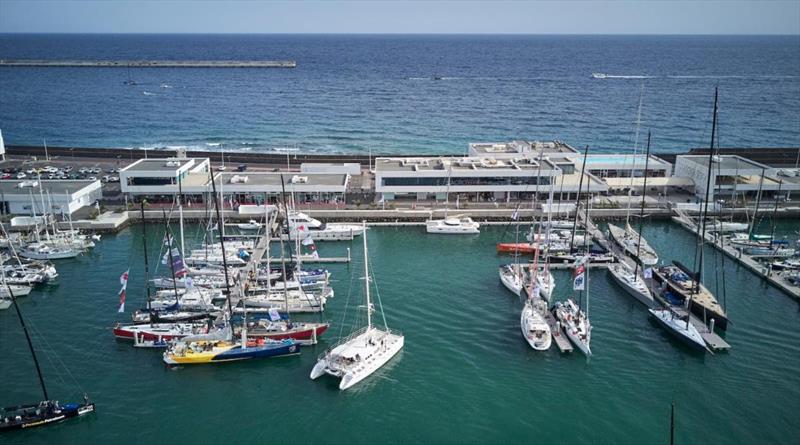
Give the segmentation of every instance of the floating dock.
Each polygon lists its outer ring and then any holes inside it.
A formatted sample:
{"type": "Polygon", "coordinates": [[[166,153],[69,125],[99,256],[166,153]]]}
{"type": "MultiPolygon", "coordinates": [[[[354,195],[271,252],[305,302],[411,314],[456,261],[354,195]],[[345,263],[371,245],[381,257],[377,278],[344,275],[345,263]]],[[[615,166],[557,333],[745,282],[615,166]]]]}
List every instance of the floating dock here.
{"type": "Polygon", "coordinates": [[[550,327],[552,338],[561,353],[568,353],[573,351],[573,347],[569,340],[563,332],[559,326],[557,321],[553,315],[553,314],[548,311],[545,317],[547,322],[550,327]]]}
{"type": "MultiPolygon", "coordinates": [[[[725,239],[722,237],[722,242],[718,241],[714,235],[706,233],[705,237],[707,242],[748,269],[756,275],[764,279],[770,284],[790,296],[796,299],[800,299],[800,287],[792,285],[779,274],[774,274],[769,267],[762,264],[755,260],[752,256],[745,254],[729,245],[725,244],[725,239]]],[[[698,228],[694,222],[684,213],[677,211],[673,219],[677,223],[682,227],[693,234],[697,235],[698,228]]]]}
{"type": "Polygon", "coordinates": [[[10,59],[8,60],[0,60],[0,67],[52,67],[57,68],[61,67],[80,68],[296,68],[296,62],[288,60],[173,60],[51,60],[29,59],[10,59]]]}

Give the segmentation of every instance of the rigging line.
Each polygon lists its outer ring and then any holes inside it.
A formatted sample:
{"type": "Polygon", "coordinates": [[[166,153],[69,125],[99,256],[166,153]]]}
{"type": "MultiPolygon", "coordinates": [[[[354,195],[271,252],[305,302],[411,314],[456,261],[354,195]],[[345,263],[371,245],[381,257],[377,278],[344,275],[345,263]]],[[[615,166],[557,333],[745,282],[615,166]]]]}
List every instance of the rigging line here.
{"type": "Polygon", "coordinates": [[[370,269],[370,274],[372,277],[372,282],[375,283],[374,290],[375,288],[375,293],[377,297],[378,303],[380,307],[383,321],[385,329],[389,330],[388,329],[388,326],[382,304],[382,301],[381,301],[379,288],[375,279],[375,277],[374,270],[370,269]]]}
{"type": "MultiPolygon", "coordinates": [[[[45,345],[45,349],[42,349],[49,361],[52,363],[55,369],[59,367],[53,364],[51,354],[59,362],[60,366],[67,374],[81,392],[85,392],[82,386],[71,372],[64,361],[48,341],[44,335],[39,331],[35,324],[33,324],[28,318],[28,325],[31,326],[32,330],[41,342],[45,345]]],[[[62,382],[66,385],[68,384],[59,376],[62,382]]]]}
{"type": "Polygon", "coordinates": [[[339,333],[339,337],[341,340],[343,334],[344,328],[345,323],[347,318],[350,301],[352,293],[353,284],[355,272],[351,271],[349,283],[348,290],[344,311],[342,315],[342,321],[340,325],[339,333]]]}
{"type": "MultiPolygon", "coordinates": [[[[720,250],[719,255],[721,267],[719,269],[719,274],[721,274],[721,278],[722,298],[723,308],[727,310],[725,265],[724,241],[721,230],[722,228],[722,220],[720,219],[719,227],[720,231],[718,231],[716,235],[720,250]]],[[[720,114],[718,109],[717,116],[716,145],[717,155],[720,155],[720,149],[719,114],[720,114]]],[[[720,284],[719,286],[720,281],[718,279],[715,288],[715,292],[719,294],[720,284]]],[[[721,174],[721,161],[718,165],[718,175],[721,174]]],[[[721,191],[721,184],[717,183],[718,191],[721,191]]],[[[738,181],[738,175],[734,180],[734,182],[738,181]]],[[[738,168],[738,160],[737,162],[737,170],[738,168]]],[[[722,209],[720,208],[720,214],[722,209]]]]}

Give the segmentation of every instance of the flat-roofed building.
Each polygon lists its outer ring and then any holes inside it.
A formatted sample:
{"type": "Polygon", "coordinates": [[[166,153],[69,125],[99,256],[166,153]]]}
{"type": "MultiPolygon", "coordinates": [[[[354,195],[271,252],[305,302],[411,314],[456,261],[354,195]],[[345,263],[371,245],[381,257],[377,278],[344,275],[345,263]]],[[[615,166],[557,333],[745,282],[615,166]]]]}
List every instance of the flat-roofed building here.
{"type": "MultiPolygon", "coordinates": [[[[501,159],[476,157],[430,157],[426,158],[377,158],[375,162],[375,191],[383,200],[391,200],[401,198],[414,198],[418,200],[444,200],[448,192],[476,201],[496,200],[529,199],[533,193],[548,194],[551,189],[551,183],[555,193],[574,193],[578,191],[580,176],[579,171],[566,174],[552,162],[545,157],[541,162],[531,158],[501,159]]],[[[607,191],[607,186],[596,178],[591,178],[588,182],[591,192],[596,193],[607,191]]],[[[588,188],[585,182],[583,190],[588,188]]]]}
{"type": "MultiPolygon", "coordinates": [[[[605,178],[617,178],[644,177],[645,165],[647,166],[647,176],[650,178],[662,178],[671,176],[672,170],[671,164],[651,154],[648,161],[644,154],[588,154],[586,162],[586,167],[589,172],[598,177],[605,178]]],[[[579,171],[583,162],[583,157],[579,156],[572,159],[579,171]]]]}
{"type": "Polygon", "coordinates": [[[102,198],[101,182],[96,180],[0,180],[0,209],[5,214],[40,216],[44,213],[51,213],[57,216],[70,215],[83,207],[91,205],[102,198]]]}
{"type": "Polygon", "coordinates": [[[217,192],[231,198],[240,203],[263,203],[266,196],[267,202],[275,203],[280,201],[283,190],[292,195],[296,202],[324,202],[343,201],[351,175],[344,173],[290,172],[226,172],[215,174],[217,192]]]}
{"type": "Polygon", "coordinates": [[[133,195],[166,195],[178,193],[179,188],[194,186],[207,183],[208,179],[210,163],[208,158],[182,158],[141,159],[120,170],[121,192],[133,195]]]}
{"type": "Polygon", "coordinates": [[[696,195],[701,198],[705,197],[708,183],[710,187],[709,195],[710,200],[725,199],[729,197],[738,197],[743,196],[755,198],[760,188],[763,197],[771,197],[776,195],[780,189],[781,195],[789,196],[792,191],[800,190],[800,182],[797,178],[778,175],[778,170],[765,165],[737,155],[718,155],[710,159],[708,155],[680,155],[676,157],[675,176],[690,178],[694,181],[696,195]],[[712,162],[710,183],[708,174],[709,168],[709,162],[712,162]]]}
{"type": "Polygon", "coordinates": [[[470,157],[485,157],[497,159],[510,159],[528,157],[538,158],[540,154],[551,159],[557,159],[577,155],[578,151],[562,141],[527,141],[517,140],[508,142],[482,142],[470,143],[468,153],[470,157]]]}

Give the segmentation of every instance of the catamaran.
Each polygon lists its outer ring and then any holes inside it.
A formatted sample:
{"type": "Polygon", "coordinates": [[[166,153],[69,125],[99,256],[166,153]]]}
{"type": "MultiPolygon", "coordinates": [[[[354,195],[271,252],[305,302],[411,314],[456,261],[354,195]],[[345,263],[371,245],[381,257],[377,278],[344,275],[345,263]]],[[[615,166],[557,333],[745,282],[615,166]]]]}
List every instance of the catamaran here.
{"type": "Polygon", "coordinates": [[[450,176],[452,172],[452,167],[448,166],[448,170],[445,206],[443,219],[433,219],[432,216],[426,222],[426,232],[433,234],[476,234],[480,233],[480,224],[474,221],[468,216],[464,215],[448,216],[449,202],[450,176]]]}
{"type": "Polygon", "coordinates": [[[369,259],[366,236],[364,236],[364,262],[365,278],[364,294],[366,302],[367,325],[351,334],[320,355],[310,374],[310,379],[317,379],[325,373],[341,379],[339,386],[340,390],[346,390],[363,380],[383,366],[404,347],[404,337],[402,333],[389,329],[386,324],[382,305],[380,310],[384,320],[384,329],[373,326],[372,313],[374,309],[370,296],[370,282],[369,259]]]}

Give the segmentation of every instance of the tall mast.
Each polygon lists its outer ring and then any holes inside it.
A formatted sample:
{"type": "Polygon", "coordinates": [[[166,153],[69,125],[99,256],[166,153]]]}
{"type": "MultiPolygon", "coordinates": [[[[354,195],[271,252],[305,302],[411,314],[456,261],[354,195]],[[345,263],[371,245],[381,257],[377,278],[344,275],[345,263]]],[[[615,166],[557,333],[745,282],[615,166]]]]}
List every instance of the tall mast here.
{"type": "Polygon", "coordinates": [[[778,188],[775,196],[774,197],[774,202],[775,200],[772,218],[772,229],[770,239],[770,248],[772,248],[775,235],[776,227],[776,219],[778,207],[778,200],[779,196],[777,195],[781,192],[782,184],[782,178],[779,182],[778,188]]]}
{"type": "MultiPolygon", "coordinates": [[[[222,236],[222,231],[220,231],[221,234],[220,239],[222,254],[224,272],[227,297],[228,308],[231,318],[233,314],[231,300],[231,293],[228,268],[224,242],[224,236],[222,236]]],[[[212,190],[214,201],[215,212],[218,223],[222,228],[223,222],[220,215],[219,202],[216,192],[215,178],[213,171],[213,167],[209,166],[209,171],[211,176],[212,190]]],[[[222,176],[221,178],[221,186],[222,184],[222,176]]]]}
{"type": "Polygon", "coordinates": [[[369,276],[368,255],[367,243],[366,222],[363,222],[364,232],[363,236],[364,254],[365,282],[365,292],[367,315],[368,326],[368,330],[372,329],[371,311],[371,307],[369,285],[370,280],[369,276]]]}
{"type": "Polygon", "coordinates": [[[179,217],[180,239],[181,254],[185,256],[186,254],[185,248],[184,229],[183,201],[182,190],[182,178],[180,175],[178,178],[178,190],[179,188],[178,197],[179,217]]]}
{"type": "Polygon", "coordinates": [[[636,157],[638,146],[638,141],[641,119],[641,115],[643,99],[644,82],[642,82],[640,90],[640,95],[637,114],[634,137],[633,157],[632,158],[630,177],[631,177],[628,193],[626,216],[626,230],[630,226],[629,222],[631,209],[631,198],[634,182],[634,176],[636,164],[636,157]]]}
{"type": "MultiPolygon", "coordinates": [[[[575,233],[577,229],[577,224],[580,201],[580,194],[582,190],[583,180],[585,173],[585,169],[589,148],[587,144],[584,153],[583,160],[579,182],[579,186],[578,193],[576,198],[576,202],[575,219],[573,223],[573,228],[570,243],[570,253],[574,252],[574,243],[575,233]]],[[[590,188],[588,178],[587,180],[587,192],[590,188]]],[[[562,185],[564,180],[562,176],[562,185]]]]}
{"type": "Polygon", "coordinates": [[[34,350],[30,336],[15,297],[5,278],[5,274],[3,274],[3,282],[12,300],[21,325],[23,329],[35,366],[42,391],[44,396],[44,400],[49,400],[48,394],[37,357],[34,350]]]}
{"type": "MultiPolygon", "coordinates": [[[[699,260],[696,266],[697,271],[694,277],[695,286],[690,295],[688,311],[691,311],[691,297],[692,293],[698,293],[702,273],[704,258],[704,245],[706,230],[706,225],[708,210],[708,203],[711,184],[711,179],[712,173],[716,131],[718,104],[718,88],[715,89],[713,114],[712,117],[712,128],[711,141],[709,153],[707,176],[703,211],[701,219],[701,229],[698,233],[699,237],[699,260]]],[[[688,330],[689,322],[691,317],[687,317],[686,325],[688,330]]]]}
{"type": "MultiPolygon", "coordinates": [[[[584,236],[584,243],[586,247],[586,252],[587,258],[589,255],[588,242],[589,236],[588,230],[589,224],[590,203],[591,196],[587,189],[586,216],[586,224],[587,230],[584,236]]],[[[590,260],[588,257],[586,261],[586,297],[585,312],[587,320],[589,319],[589,292],[590,286],[589,282],[590,270],[589,264],[590,260]]]]}
{"type": "Polygon", "coordinates": [[[644,172],[644,176],[642,196],[638,229],[638,235],[636,255],[637,261],[635,261],[634,282],[638,280],[639,258],[641,246],[643,225],[645,201],[647,186],[647,179],[649,162],[650,144],[651,135],[649,130],[647,137],[646,154],[644,172]]]}
{"type": "Polygon", "coordinates": [[[172,246],[173,240],[166,216],[166,211],[162,207],[162,212],[165,228],[165,233],[167,237],[168,256],[169,260],[174,293],[176,300],[176,304],[180,303],[179,302],[179,297],[177,287],[177,278],[175,273],[173,253],[172,252],[172,246]]]}
{"type": "Polygon", "coordinates": [[[445,213],[444,217],[447,219],[449,204],[449,192],[451,183],[452,165],[450,164],[449,163],[448,168],[447,184],[446,191],[445,213]]]}
{"type": "Polygon", "coordinates": [[[753,234],[755,227],[757,215],[759,210],[762,193],[762,190],[764,178],[764,168],[762,171],[760,178],[759,183],[756,200],[756,203],[750,228],[749,227],[748,239],[753,240],[753,234]]]}
{"type": "Polygon", "coordinates": [[[144,275],[145,285],[147,300],[147,306],[148,310],[151,309],[151,299],[149,283],[149,268],[147,248],[147,241],[146,224],[144,212],[144,200],[142,200],[140,207],[140,212],[142,223],[142,241],[143,245],[144,267],[144,275]]]}

